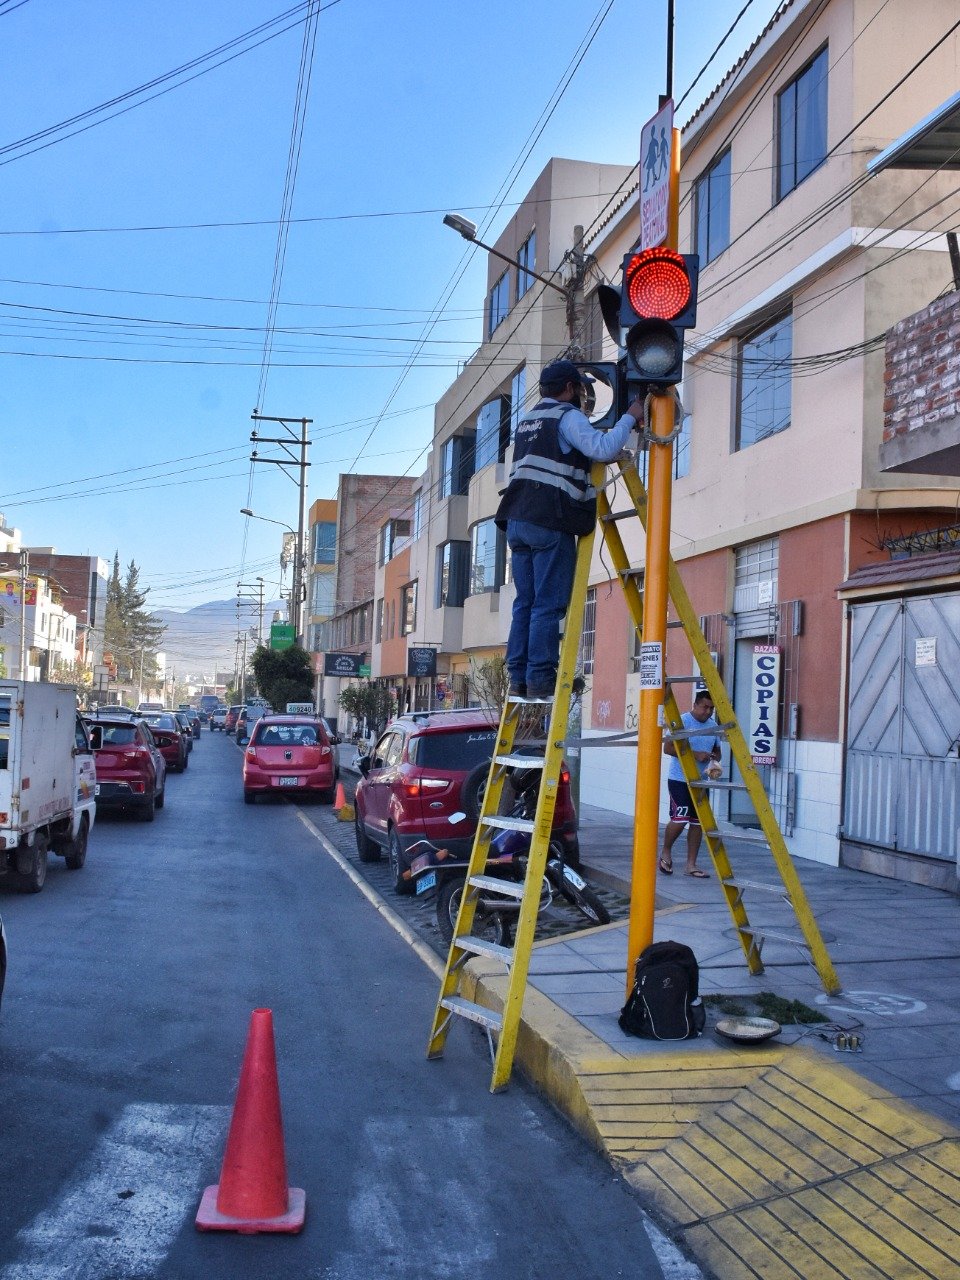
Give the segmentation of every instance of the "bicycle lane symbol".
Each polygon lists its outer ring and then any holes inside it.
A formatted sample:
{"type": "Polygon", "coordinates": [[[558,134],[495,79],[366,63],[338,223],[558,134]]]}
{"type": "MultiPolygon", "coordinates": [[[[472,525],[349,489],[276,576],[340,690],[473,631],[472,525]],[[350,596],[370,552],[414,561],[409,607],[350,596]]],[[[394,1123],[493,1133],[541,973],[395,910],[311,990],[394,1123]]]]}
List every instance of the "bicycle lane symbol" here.
{"type": "Polygon", "coordinates": [[[816,1003],[838,1011],[854,1015],[866,1013],[882,1017],[897,1017],[913,1015],[924,1011],[927,1007],[925,1002],[916,998],[874,991],[859,990],[843,992],[841,1004],[835,997],[820,993],[816,998],[816,1003]]]}

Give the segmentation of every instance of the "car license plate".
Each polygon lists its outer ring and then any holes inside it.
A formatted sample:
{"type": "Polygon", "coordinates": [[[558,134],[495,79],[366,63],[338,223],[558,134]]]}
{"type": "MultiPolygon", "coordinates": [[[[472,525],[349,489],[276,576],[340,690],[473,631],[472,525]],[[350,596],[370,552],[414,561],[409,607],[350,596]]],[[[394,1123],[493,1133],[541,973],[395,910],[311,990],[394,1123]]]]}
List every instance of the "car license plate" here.
{"type": "Polygon", "coordinates": [[[437,880],[437,873],[433,871],[419,878],[416,883],[416,894],[421,894],[435,888],[437,880]]]}
{"type": "Polygon", "coordinates": [[[281,776],[279,779],[279,786],[290,786],[295,787],[299,785],[299,778],[292,776],[281,776]]]}

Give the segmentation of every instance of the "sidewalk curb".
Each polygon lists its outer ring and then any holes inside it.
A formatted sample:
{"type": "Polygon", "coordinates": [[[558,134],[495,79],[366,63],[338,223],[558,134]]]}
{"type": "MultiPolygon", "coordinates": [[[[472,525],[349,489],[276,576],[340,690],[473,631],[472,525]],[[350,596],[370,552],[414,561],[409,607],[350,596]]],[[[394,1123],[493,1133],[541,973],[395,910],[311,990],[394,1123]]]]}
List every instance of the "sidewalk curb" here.
{"type": "MultiPolygon", "coordinates": [[[[540,992],[527,987],[516,1057],[526,1077],[652,1206],[674,1237],[722,1280],[864,1277],[892,1280],[960,1280],[960,1131],[814,1052],[798,1047],[660,1049],[629,1057],[618,1054],[540,992]]],[[[502,1009],[508,982],[496,965],[475,959],[465,970],[464,994],[489,1008],[502,1009]]]]}

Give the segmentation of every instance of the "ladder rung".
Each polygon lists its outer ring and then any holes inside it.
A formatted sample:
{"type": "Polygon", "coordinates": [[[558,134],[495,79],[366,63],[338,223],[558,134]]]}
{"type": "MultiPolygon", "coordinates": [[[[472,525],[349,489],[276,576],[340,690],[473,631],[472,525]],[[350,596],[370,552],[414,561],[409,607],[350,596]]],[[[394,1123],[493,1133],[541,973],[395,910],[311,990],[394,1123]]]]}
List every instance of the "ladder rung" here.
{"type": "Polygon", "coordinates": [[[619,572],[620,577],[626,579],[632,577],[641,577],[644,575],[645,571],[643,567],[636,568],[632,568],[621,569],[619,572]]]}
{"type": "Polygon", "coordinates": [[[611,512],[603,516],[602,519],[605,522],[615,522],[632,517],[637,517],[638,513],[635,507],[615,512],[611,512]]]}
{"type": "Polygon", "coordinates": [[[747,790],[746,784],[720,780],[704,779],[700,779],[692,782],[688,782],[688,788],[726,790],[747,790]]]}
{"type": "Polygon", "coordinates": [[[499,1031],[502,1027],[502,1015],[481,1005],[458,996],[450,996],[440,999],[441,1007],[446,1008],[452,1013],[474,1022],[489,1029],[499,1031]]]}
{"type": "Polygon", "coordinates": [[[666,678],[666,684],[687,684],[692,683],[705,684],[702,676],[698,675],[682,675],[672,676],[668,675],[666,678]]]}
{"type": "Polygon", "coordinates": [[[481,823],[486,826],[498,829],[533,833],[535,829],[535,822],[530,819],[513,818],[494,816],[480,818],[481,823]]]}
{"type": "Polygon", "coordinates": [[[456,937],[455,944],[458,948],[476,955],[499,960],[505,965],[509,967],[513,960],[513,949],[472,935],[461,935],[456,937]]]}
{"type": "Polygon", "coordinates": [[[765,835],[749,834],[740,834],[739,830],[722,831],[717,829],[703,829],[703,835],[709,839],[718,839],[724,841],[735,840],[742,843],[758,845],[762,845],[769,848],[769,842],[765,835]]]}
{"type": "Polygon", "coordinates": [[[684,624],[682,620],[669,620],[666,625],[668,629],[676,629],[683,628],[684,624]]]}
{"type": "Polygon", "coordinates": [[[739,890],[752,889],[772,893],[782,897],[788,897],[787,891],[783,885],[772,884],[765,882],[760,882],[749,880],[739,880],[734,877],[722,879],[721,883],[725,886],[735,888],[739,890]]]}
{"type": "Polygon", "coordinates": [[[510,881],[492,876],[476,875],[469,878],[468,883],[472,886],[489,892],[493,892],[519,900],[524,897],[524,884],[516,881],[510,881]]]}
{"type": "Polygon", "coordinates": [[[545,768],[545,757],[531,756],[520,754],[509,754],[507,755],[499,755],[494,757],[494,762],[499,765],[510,766],[516,766],[528,768],[545,768]]]}
{"type": "Polygon", "coordinates": [[[809,943],[804,939],[780,932],[768,930],[760,927],[740,926],[738,932],[748,935],[761,944],[766,940],[781,941],[796,946],[810,949],[809,943]]]}
{"type": "Polygon", "coordinates": [[[722,736],[736,727],[735,723],[731,722],[716,727],[684,729],[665,733],[665,737],[673,741],[685,740],[695,737],[710,734],[714,736],[722,736]]]}
{"type": "Polygon", "coordinates": [[[547,705],[552,703],[554,694],[551,694],[547,696],[538,698],[526,696],[508,695],[507,702],[512,705],[547,705]]]}

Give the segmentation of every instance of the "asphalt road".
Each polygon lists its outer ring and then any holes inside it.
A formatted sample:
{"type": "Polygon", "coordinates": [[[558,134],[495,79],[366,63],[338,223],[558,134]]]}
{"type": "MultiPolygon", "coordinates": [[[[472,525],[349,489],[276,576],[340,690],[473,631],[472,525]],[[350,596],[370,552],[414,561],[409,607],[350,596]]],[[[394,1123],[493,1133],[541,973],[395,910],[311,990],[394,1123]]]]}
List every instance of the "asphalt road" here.
{"type": "MultiPolygon", "coordinates": [[[[386,1276],[482,1280],[565,1276],[654,1280],[664,1274],[640,1205],[605,1163],[518,1079],[502,1096],[488,1094],[489,1066],[483,1033],[459,1025],[451,1034],[443,1061],[426,1063],[423,1052],[438,986],[434,975],[353,885],[285,800],[246,808],[241,801],[239,751],[230,739],[204,732],[185,775],[169,777],[166,807],[150,825],[120,816],[98,819],[84,870],[71,873],[53,857],[43,893],[22,897],[0,881],[0,907],[11,954],[0,1025],[0,1085],[3,1093],[0,1174],[0,1280],[227,1280],[287,1277],[363,1280],[386,1276]],[[257,1006],[274,1010],[289,1182],[307,1191],[307,1227],[296,1237],[198,1234],[192,1223],[203,1187],[217,1181],[250,1016],[257,1006]]],[[[671,1270],[670,1249],[652,1231],[669,1276],[689,1275],[681,1261],[671,1270]]]]}

